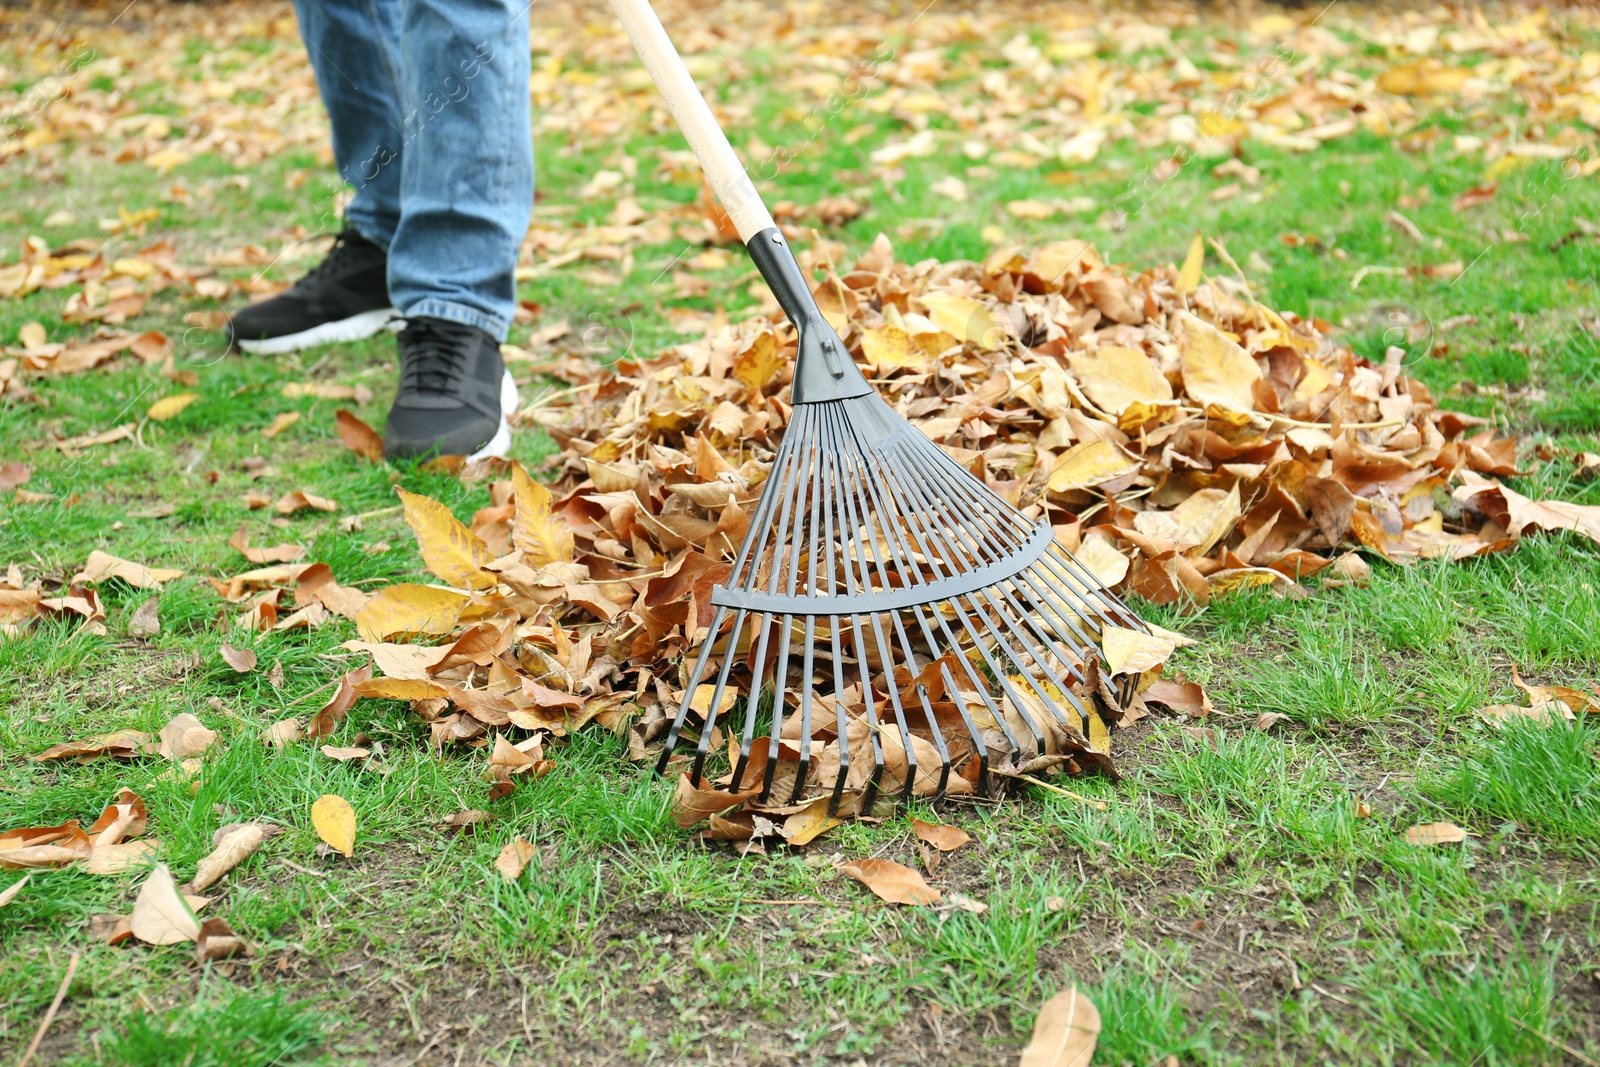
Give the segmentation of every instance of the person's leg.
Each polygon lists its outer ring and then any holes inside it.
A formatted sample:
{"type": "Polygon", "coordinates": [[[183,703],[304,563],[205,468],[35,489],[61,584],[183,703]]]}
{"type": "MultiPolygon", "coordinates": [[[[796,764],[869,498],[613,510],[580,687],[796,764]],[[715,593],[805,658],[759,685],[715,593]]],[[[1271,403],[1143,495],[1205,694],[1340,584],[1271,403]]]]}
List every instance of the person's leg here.
{"type": "Polygon", "coordinates": [[[533,160],[528,82],[530,74],[528,6],[521,0],[398,0],[402,13],[400,36],[401,106],[401,214],[389,248],[389,292],[405,317],[429,317],[477,327],[503,342],[515,311],[515,260],[530,218],[533,198],[533,160]]]}
{"type": "Polygon", "coordinates": [[[345,212],[346,220],[365,240],[387,250],[401,219],[402,162],[400,40],[402,14],[399,0],[295,0],[294,4],[302,37],[331,123],[333,153],[340,174],[356,192],[345,212]]]}
{"type": "Polygon", "coordinates": [[[533,167],[528,83],[530,72],[528,9],[521,0],[401,0],[401,218],[389,247],[388,290],[407,325],[399,338],[401,384],[385,425],[385,453],[392,460],[435,454],[504,455],[512,442],[507,417],[517,404],[516,390],[498,352],[515,313],[515,260],[532,211],[533,167]]]}
{"type": "Polygon", "coordinates": [[[341,175],[355,191],[342,227],[324,262],[286,291],[232,314],[228,329],[230,345],[251,353],[277,354],[331,342],[359,340],[384,328],[397,316],[387,289],[387,250],[401,219],[401,155],[399,61],[400,0],[295,0],[300,29],[331,123],[334,154],[341,175]]]}

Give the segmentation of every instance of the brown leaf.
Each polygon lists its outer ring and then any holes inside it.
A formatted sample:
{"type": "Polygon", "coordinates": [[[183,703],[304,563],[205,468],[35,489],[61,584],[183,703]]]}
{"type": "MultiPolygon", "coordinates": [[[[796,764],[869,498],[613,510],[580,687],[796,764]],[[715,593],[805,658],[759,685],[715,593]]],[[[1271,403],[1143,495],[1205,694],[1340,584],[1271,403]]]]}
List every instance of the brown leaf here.
{"type": "Polygon", "coordinates": [[[262,430],[262,436],[272,439],[300,420],[302,414],[298,411],[281,412],[273,418],[269,425],[262,430]]]}
{"type": "Polygon", "coordinates": [[[123,730],[100,736],[84,742],[62,742],[31,758],[36,761],[70,758],[75,758],[82,762],[102,755],[120,758],[130,758],[137,755],[154,753],[157,749],[149,735],[137,731],[123,730]]]}
{"type": "Polygon", "coordinates": [[[20,869],[62,866],[88,857],[92,851],[92,841],[75,820],[56,826],[19,829],[0,832],[0,869],[20,869]]]}
{"type": "Polygon", "coordinates": [[[73,584],[97,584],[111,578],[117,578],[139,589],[159,589],[162,584],[183,575],[183,570],[152,568],[113,556],[98,550],[90,552],[84,568],[71,579],[73,584]]]}
{"type": "Polygon", "coordinates": [[[492,813],[477,809],[469,809],[453,813],[440,821],[442,826],[467,834],[476,833],[477,828],[492,821],[495,817],[492,813]]]}
{"type": "Polygon", "coordinates": [[[382,463],[384,443],[380,434],[351,411],[340,407],[335,413],[336,428],[340,440],[348,449],[372,463],[382,463]]]}
{"type": "Polygon", "coordinates": [[[835,869],[859,881],[882,900],[892,904],[917,905],[932,905],[941,899],[941,892],[929,886],[919,873],[911,868],[889,860],[868,858],[838,865],[835,869]]]}
{"type": "Polygon", "coordinates": [[[202,891],[216,882],[225,874],[258,850],[267,837],[268,824],[256,822],[245,822],[230,827],[220,840],[215,841],[213,851],[199,861],[192,885],[196,891],[202,891]]]}
{"type": "Polygon", "coordinates": [[[952,851],[970,842],[971,838],[966,832],[955,826],[929,823],[913,818],[910,823],[917,838],[942,852],[952,851]]]}
{"type": "Polygon", "coordinates": [[[158,598],[152,597],[140,604],[130,617],[127,626],[128,636],[136,638],[148,638],[158,635],[161,629],[158,611],[158,598]]]}
{"type": "Polygon", "coordinates": [[[314,738],[329,735],[344,718],[360,695],[356,686],[371,680],[372,668],[368,665],[349,672],[342,676],[335,694],[313,717],[306,731],[306,736],[314,738]]]}
{"type": "Polygon", "coordinates": [[[179,892],[176,884],[165,864],[157,864],[140,889],[130,918],[132,935],[147,943],[163,945],[195,940],[200,930],[200,925],[188,903],[179,892]]]}
{"type": "Polygon", "coordinates": [[[168,722],[159,733],[159,753],[168,759],[178,762],[202,755],[215,741],[218,735],[204,726],[197,717],[190,713],[181,713],[168,722]]]}
{"type": "Polygon", "coordinates": [[[148,811],[144,801],[132,790],[123,787],[86,831],[94,845],[115,844],[127,838],[135,837],[144,832],[148,821],[148,811]]]}
{"type": "Polygon", "coordinates": [[[225,959],[238,955],[250,955],[250,947],[244,939],[235,933],[226,921],[220,917],[210,917],[200,924],[196,936],[196,961],[202,963],[225,959]]]}
{"type": "Polygon", "coordinates": [[[272,506],[279,514],[286,515],[309,509],[330,512],[337,510],[337,505],[334,501],[299,490],[294,490],[279,498],[272,506]]]}
{"type": "Polygon", "coordinates": [[[236,649],[224,642],[220,649],[221,658],[237,673],[248,673],[254,670],[258,661],[258,655],[251,649],[236,649]]]}
{"type": "Polygon", "coordinates": [[[760,791],[759,787],[742,793],[732,793],[704,786],[697,787],[692,784],[687,772],[683,772],[678,781],[671,804],[673,817],[678,826],[685,828],[691,827],[713,814],[753,799],[760,791]]]}
{"type": "Polygon", "coordinates": [[[31,879],[31,874],[24,874],[23,876],[0,892],[0,908],[7,906],[18,896],[31,879]]]}
{"type": "Polygon", "coordinates": [[[507,882],[515,882],[535,855],[537,850],[531,842],[518,835],[504,846],[495,860],[494,867],[507,882]]]}
{"type": "Polygon", "coordinates": [[[153,838],[128,842],[96,844],[83,868],[86,873],[96,875],[118,875],[148,869],[150,857],[160,846],[153,838]]]}
{"type": "Polygon", "coordinates": [[[290,563],[300,560],[308,553],[303,545],[285,543],[263,548],[252,548],[249,543],[247,526],[242,522],[239,529],[229,540],[228,544],[250,561],[257,564],[290,563]]]}
{"type": "Polygon", "coordinates": [[[1102,1025],[1099,1013],[1094,1004],[1074,986],[1050,998],[1040,1009],[1029,1044],[1023,1052],[1019,1067],[1089,1067],[1102,1025]]]}

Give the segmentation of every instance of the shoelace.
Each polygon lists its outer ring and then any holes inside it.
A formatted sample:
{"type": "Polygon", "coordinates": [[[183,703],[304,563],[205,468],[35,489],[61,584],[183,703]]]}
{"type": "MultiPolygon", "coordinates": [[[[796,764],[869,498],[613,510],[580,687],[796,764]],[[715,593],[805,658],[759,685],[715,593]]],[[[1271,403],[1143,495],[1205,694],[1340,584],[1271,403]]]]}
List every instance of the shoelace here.
{"type": "Polygon", "coordinates": [[[469,342],[473,332],[471,327],[438,319],[421,318],[409,320],[399,337],[399,349],[403,356],[400,390],[402,394],[421,392],[425,393],[456,394],[465,373],[469,342]]]}

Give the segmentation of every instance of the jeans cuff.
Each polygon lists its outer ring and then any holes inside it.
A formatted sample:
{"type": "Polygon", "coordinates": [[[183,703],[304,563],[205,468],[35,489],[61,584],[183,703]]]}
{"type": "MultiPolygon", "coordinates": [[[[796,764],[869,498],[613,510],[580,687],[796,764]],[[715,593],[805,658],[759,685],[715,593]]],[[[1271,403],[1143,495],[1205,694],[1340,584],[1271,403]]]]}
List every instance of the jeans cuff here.
{"type": "Polygon", "coordinates": [[[401,309],[402,317],[433,317],[482,329],[496,339],[497,343],[505,343],[509,328],[509,322],[499,317],[486,314],[475,308],[442,300],[430,298],[401,309]]]}

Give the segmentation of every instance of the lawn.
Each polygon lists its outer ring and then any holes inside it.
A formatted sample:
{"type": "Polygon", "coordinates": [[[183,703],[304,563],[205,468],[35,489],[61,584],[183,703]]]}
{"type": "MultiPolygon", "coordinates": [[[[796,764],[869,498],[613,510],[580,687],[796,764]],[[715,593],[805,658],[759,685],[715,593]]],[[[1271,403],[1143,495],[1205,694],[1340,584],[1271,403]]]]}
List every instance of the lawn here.
{"type": "MultiPolygon", "coordinates": [[[[1076,982],[1104,1018],[1095,1064],[1557,1064],[1600,1062],[1600,716],[1490,725],[1477,712],[1523,697],[1512,680],[1590,690],[1600,679],[1600,546],[1576,534],[1529,534],[1513,550],[1461,562],[1372,563],[1365,585],[1305,581],[1309,596],[1248,590],[1200,604],[1134,604],[1147,619],[1195,639],[1169,665],[1204,684],[1216,709],[1205,723],[1154,714],[1113,737],[1120,779],[1076,778],[1073,797],[1027,786],[1000,802],[919,803],[835,828],[809,846],[741,856],[674,823],[671,790],[598,726],[554,747],[551,773],[489,802],[480,753],[434,746],[405,701],[360,700],[329,742],[369,748],[374,759],[338,762],[313,744],[261,745],[261,728],[322,704],[335,677],[361,664],[350,623],[249,635],[210,582],[243,569],[228,540],[243,522],[254,544],[297,543],[355,589],[426,579],[394,487],[440,499],[462,520],[491,503],[489,486],[443,471],[364,464],[338,441],[335,408],[380,426],[395,379],[388,337],[275,358],[219,355],[219,313],[315,263],[342,197],[311,75],[286,5],[141,3],[0,9],[0,295],[28,250],[88,241],[110,261],[167,241],[191,280],[152,290],[122,328],[168,335],[173,359],[122,357],[75,375],[0,370],[0,465],[26,463],[32,477],[0,498],[0,561],[55,589],[96,550],[185,573],[160,589],[156,635],[133,619],[152,591],[104,582],[105,632],[44,620],[0,639],[0,830],[91,820],[123,786],[143,797],[163,861],[184,881],[225,823],[262,818],[285,829],[211,890],[208,908],[252,943],[252,955],[197,965],[191,945],[101,944],[90,918],[129,911],[140,878],[40,869],[0,912],[0,1055],[21,1059],[77,952],[76,972],[35,1064],[1014,1063],[1043,1001],[1076,982]],[[961,826],[973,842],[947,855],[932,880],[988,910],[886,907],[834,867],[870,855],[919,866],[910,817],[961,826]],[[121,728],[153,732],[184,711],[221,736],[193,778],[163,759],[34,762],[52,744],[121,728]],[[348,798],[361,828],[352,860],[320,850],[308,809],[324,793],[348,798]],[[240,497],[298,490],[335,500],[334,512],[245,510],[240,497]],[[493,866],[514,835],[536,846],[527,872],[508,882],[493,866]],[[1459,844],[1411,845],[1406,828],[1438,821],[1470,832],[1459,844]],[[152,402],[185,390],[198,397],[170,420],[146,418],[152,402]],[[261,668],[243,675],[222,660],[223,645],[250,646],[261,668]],[[462,833],[442,820],[472,808],[495,817],[462,833]],[[132,434],[101,445],[81,438],[127,424],[132,434]]],[[[848,264],[885,234],[901,261],[982,259],[996,246],[1081,238],[1133,270],[1182,262],[1196,231],[1223,246],[1261,303],[1326,321],[1340,341],[1379,363],[1393,346],[1442,404],[1521,436],[1519,492],[1600,505],[1600,483],[1570,456],[1600,451],[1600,22],[1582,7],[1249,9],[1051,5],[752,5],[696,0],[659,9],[780,218],[817,230],[798,239],[848,264]]],[[[533,91],[539,192],[520,277],[526,313],[511,332],[525,401],[551,389],[549,359],[647,356],[759,311],[769,297],[738,248],[711,243],[692,161],[602,6],[534,5],[533,91]]],[[[0,359],[26,360],[28,322],[52,343],[89,338],[100,324],[68,313],[142,281],[133,275],[0,297],[0,359]]],[[[557,446],[529,420],[513,454],[535,473],[557,446]]]]}

